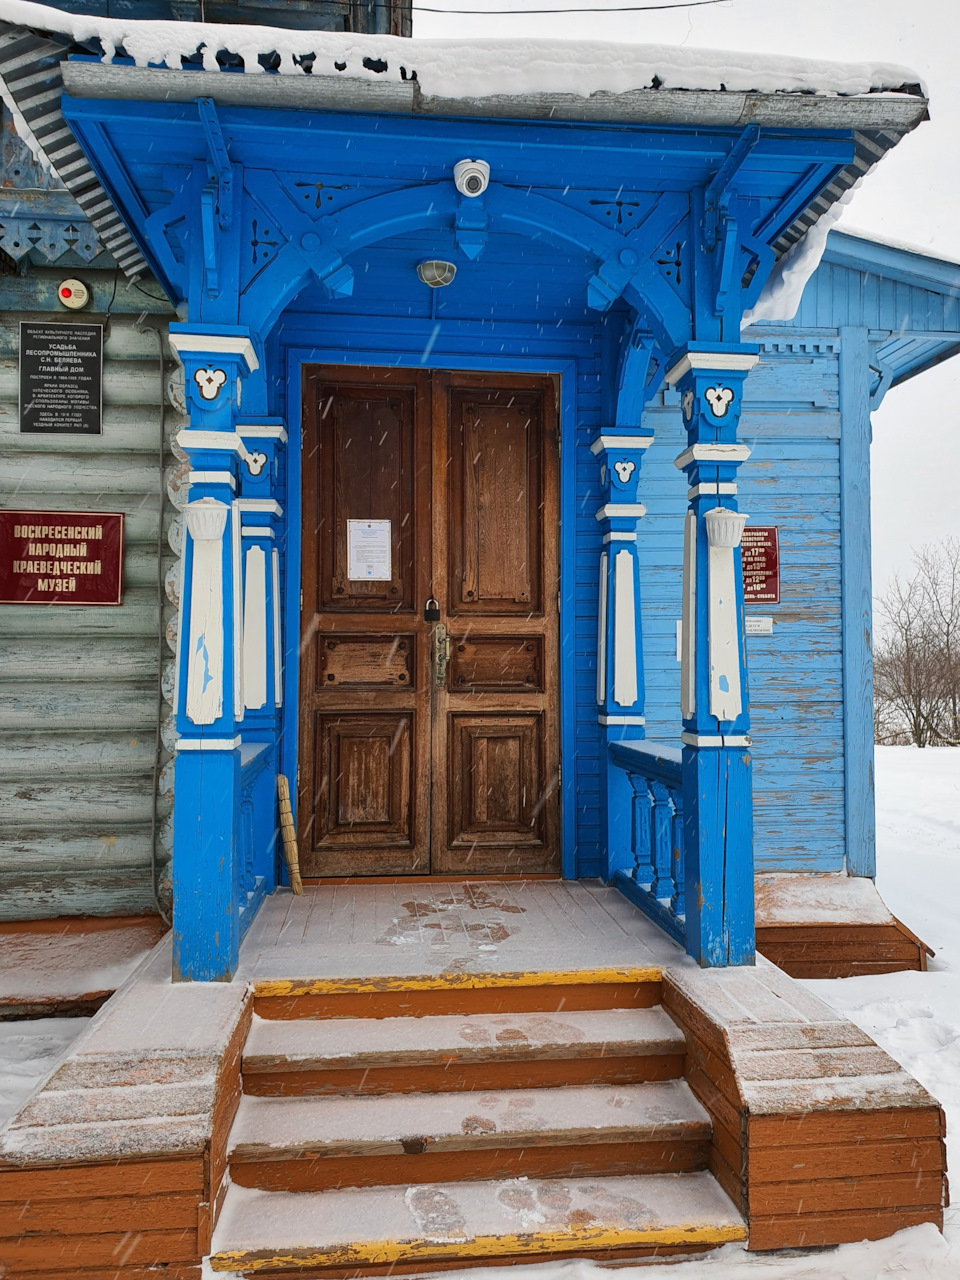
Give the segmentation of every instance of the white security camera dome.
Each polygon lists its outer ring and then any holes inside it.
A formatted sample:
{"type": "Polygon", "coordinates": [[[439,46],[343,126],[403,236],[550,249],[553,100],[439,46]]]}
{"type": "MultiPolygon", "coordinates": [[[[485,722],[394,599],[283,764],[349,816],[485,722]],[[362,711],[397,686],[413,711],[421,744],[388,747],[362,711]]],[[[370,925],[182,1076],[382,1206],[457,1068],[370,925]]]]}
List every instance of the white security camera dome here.
{"type": "Polygon", "coordinates": [[[464,196],[475,197],[480,195],[488,188],[490,176],[490,166],[486,161],[465,159],[458,162],[454,167],[454,180],[457,188],[464,196]]]}

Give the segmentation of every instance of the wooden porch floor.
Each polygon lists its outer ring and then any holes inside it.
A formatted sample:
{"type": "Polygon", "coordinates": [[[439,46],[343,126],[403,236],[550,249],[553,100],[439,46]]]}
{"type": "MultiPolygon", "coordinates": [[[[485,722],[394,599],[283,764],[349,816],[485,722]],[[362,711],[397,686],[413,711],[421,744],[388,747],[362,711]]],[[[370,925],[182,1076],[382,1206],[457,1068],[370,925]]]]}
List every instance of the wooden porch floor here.
{"type": "Polygon", "coordinates": [[[420,883],[400,883],[306,886],[302,898],[281,891],[265,902],[242,944],[237,980],[255,983],[287,979],[388,978],[452,974],[663,968],[693,964],[681,949],[615,889],[587,881],[440,882],[425,880],[420,883]]]}

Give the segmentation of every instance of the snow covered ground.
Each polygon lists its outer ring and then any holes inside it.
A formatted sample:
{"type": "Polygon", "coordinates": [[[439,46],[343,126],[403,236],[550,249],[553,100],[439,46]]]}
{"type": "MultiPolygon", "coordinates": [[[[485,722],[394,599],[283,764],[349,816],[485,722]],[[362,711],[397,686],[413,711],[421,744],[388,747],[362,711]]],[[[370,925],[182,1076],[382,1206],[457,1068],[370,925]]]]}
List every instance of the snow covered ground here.
{"type": "Polygon", "coordinates": [[[0,1129],[14,1115],[40,1078],[46,1075],[66,1052],[69,1045],[88,1023],[90,1018],[50,1018],[20,1021],[0,1022],[0,1129]]]}
{"type": "MultiPolygon", "coordinates": [[[[937,951],[929,972],[810,982],[810,988],[861,1026],[941,1100],[948,1114],[948,1156],[952,1169],[960,1168],[960,928],[956,925],[960,895],[960,749],[883,748],[877,749],[878,886],[889,908],[937,951]]],[[[890,1240],[850,1245],[827,1251],[750,1255],[734,1244],[704,1257],[677,1263],[618,1269],[620,1280],[831,1280],[957,1280],[960,1275],[960,1211],[948,1210],[945,1238],[930,1226],[907,1230],[890,1240]]],[[[8,1118],[86,1024],[87,1019],[49,1019],[31,1022],[0,1023],[0,1125],[8,1118]]],[[[473,1280],[604,1280],[612,1273],[592,1263],[576,1261],[506,1269],[485,1269],[472,1273],[473,1280]]],[[[443,1280],[455,1280],[466,1273],[444,1272],[443,1280]]]]}

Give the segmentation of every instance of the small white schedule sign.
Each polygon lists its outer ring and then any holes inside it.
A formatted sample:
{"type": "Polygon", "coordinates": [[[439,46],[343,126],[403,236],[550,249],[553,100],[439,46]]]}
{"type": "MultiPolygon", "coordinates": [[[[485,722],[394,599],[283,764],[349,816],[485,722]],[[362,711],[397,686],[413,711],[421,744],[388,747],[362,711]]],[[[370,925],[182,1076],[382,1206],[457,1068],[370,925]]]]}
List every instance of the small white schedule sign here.
{"type": "Polygon", "coordinates": [[[347,520],[347,533],[348,580],[392,581],[391,520],[347,520]]]}

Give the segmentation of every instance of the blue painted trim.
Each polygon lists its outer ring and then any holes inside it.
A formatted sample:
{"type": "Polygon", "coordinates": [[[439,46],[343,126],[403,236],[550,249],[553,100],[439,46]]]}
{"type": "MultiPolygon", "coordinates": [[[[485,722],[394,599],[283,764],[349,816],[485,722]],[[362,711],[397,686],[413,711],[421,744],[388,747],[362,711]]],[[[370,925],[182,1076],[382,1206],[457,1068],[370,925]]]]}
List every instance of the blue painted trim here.
{"type": "Polygon", "coordinates": [[[608,755],[621,770],[636,773],[659,782],[670,788],[679,789],[682,785],[682,753],[679,748],[649,741],[636,742],[612,742],[608,744],[608,755]]]}
{"type": "Polygon", "coordinates": [[[636,906],[683,948],[686,941],[683,923],[648,892],[643,889],[624,870],[617,870],[611,882],[632,904],[636,906]]]}
{"type": "Polygon", "coordinates": [[[576,879],[578,873],[575,770],[577,715],[575,685],[576,661],[575,645],[576,539],[577,361],[571,361],[561,373],[560,416],[559,500],[560,616],[560,673],[561,865],[563,878],[576,879]]]}
{"type": "MultiPolygon", "coordinates": [[[[424,364],[416,352],[293,346],[286,347],[287,424],[289,435],[284,627],[284,697],[281,750],[284,771],[292,781],[297,777],[299,736],[298,697],[302,501],[301,503],[302,365],[311,364],[381,366],[398,368],[528,373],[534,375],[559,374],[561,390],[559,408],[560,438],[559,481],[560,619],[561,831],[562,873],[564,878],[577,879],[575,756],[576,748],[575,620],[577,360],[455,355],[445,353],[434,363],[424,364]]],[[[292,801],[296,818],[296,786],[291,783],[292,801]]]]}
{"type": "MultiPolygon", "coordinates": [[[[282,551],[281,575],[283,598],[282,622],[283,684],[283,704],[280,710],[280,750],[281,770],[288,778],[294,822],[297,822],[298,795],[299,691],[299,655],[301,583],[302,476],[302,387],[299,363],[288,363],[285,419],[287,426],[286,468],[285,537],[282,551]]],[[[286,884],[285,866],[281,874],[286,884]]]]}
{"type": "Polygon", "coordinates": [[[960,263],[925,255],[919,248],[914,250],[889,245],[834,229],[830,231],[822,261],[923,289],[954,296],[960,293],[960,263]]]}
{"type": "Polygon", "coordinates": [[[840,327],[839,381],[841,422],[840,447],[840,522],[844,756],[844,804],[846,860],[849,875],[874,877],[876,873],[872,645],[872,591],[870,533],[870,455],[871,429],[869,391],[870,351],[868,330],[860,327],[840,327]]]}

